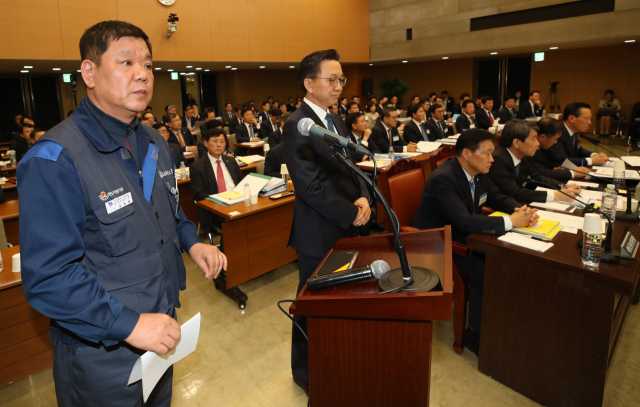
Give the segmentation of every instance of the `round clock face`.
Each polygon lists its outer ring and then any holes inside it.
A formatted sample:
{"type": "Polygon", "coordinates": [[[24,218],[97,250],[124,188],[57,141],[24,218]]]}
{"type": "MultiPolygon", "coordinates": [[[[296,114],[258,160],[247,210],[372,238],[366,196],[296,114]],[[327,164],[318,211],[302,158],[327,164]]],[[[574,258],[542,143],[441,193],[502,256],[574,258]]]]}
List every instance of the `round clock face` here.
{"type": "Polygon", "coordinates": [[[177,1],[175,0],[158,0],[160,3],[166,6],[170,6],[174,4],[177,1]]]}

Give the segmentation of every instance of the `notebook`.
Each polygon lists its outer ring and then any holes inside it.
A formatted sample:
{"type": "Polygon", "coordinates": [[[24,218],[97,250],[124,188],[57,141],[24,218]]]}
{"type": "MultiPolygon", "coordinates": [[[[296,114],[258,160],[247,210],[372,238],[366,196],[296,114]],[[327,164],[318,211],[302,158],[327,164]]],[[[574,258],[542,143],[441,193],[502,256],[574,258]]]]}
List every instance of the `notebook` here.
{"type": "Polygon", "coordinates": [[[335,272],[347,270],[352,268],[356,261],[358,256],[359,252],[354,250],[347,251],[333,251],[328,257],[321,267],[316,276],[326,275],[335,272]]]}

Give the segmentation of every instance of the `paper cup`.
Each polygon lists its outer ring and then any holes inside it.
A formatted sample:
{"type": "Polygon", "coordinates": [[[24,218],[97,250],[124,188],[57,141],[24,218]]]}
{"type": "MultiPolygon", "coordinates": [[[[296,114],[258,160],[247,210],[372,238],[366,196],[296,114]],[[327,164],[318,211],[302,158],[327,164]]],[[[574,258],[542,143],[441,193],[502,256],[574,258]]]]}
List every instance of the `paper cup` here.
{"type": "Polygon", "coordinates": [[[620,171],[621,172],[625,171],[625,164],[623,160],[615,158],[617,159],[613,159],[613,171],[616,172],[620,171]]]}
{"type": "Polygon", "coordinates": [[[12,256],[12,271],[15,272],[21,272],[21,266],[20,257],[20,253],[18,253],[12,256]]]}
{"type": "Polygon", "coordinates": [[[599,215],[594,213],[585,214],[584,218],[583,231],[589,234],[603,234],[601,219],[599,215]]]}
{"type": "Polygon", "coordinates": [[[280,173],[283,174],[289,174],[288,171],[286,164],[281,164],[281,169],[280,173]]]}
{"type": "Polygon", "coordinates": [[[257,204],[258,200],[258,194],[252,194],[251,197],[251,204],[257,204]]]}
{"type": "Polygon", "coordinates": [[[263,149],[265,153],[269,151],[270,149],[270,147],[268,143],[265,143],[263,147],[263,149]]]}

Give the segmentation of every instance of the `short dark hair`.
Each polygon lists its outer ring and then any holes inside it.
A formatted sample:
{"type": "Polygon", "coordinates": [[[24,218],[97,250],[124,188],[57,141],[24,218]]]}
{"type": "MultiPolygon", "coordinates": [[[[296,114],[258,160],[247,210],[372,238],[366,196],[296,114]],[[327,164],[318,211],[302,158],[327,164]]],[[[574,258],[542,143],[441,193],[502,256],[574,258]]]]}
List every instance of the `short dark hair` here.
{"type": "Polygon", "coordinates": [[[353,101],[349,101],[351,102],[348,102],[346,106],[347,110],[350,110],[353,105],[355,105],[359,107],[357,103],[353,101]]]}
{"type": "Polygon", "coordinates": [[[267,101],[263,101],[262,104],[263,108],[266,104],[270,104],[271,103],[267,101]]]}
{"type": "Polygon", "coordinates": [[[223,126],[223,123],[219,120],[214,119],[206,123],[206,126],[207,130],[213,129],[216,128],[220,128],[220,130],[223,126]]]}
{"type": "Polygon", "coordinates": [[[282,116],[282,111],[278,108],[271,108],[269,111],[269,113],[271,116],[280,117],[282,116]]]}
{"type": "Polygon", "coordinates": [[[440,93],[443,94],[447,94],[449,93],[445,90],[444,90],[440,93]]]}
{"type": "Polygon", "coordinates": [[[101,57],[107,50],[111,42],[116,41],[123,37],[131,37],[144,40],[148,48],[150,55],[152,55],[152,47],[149,38],[143,30],[136,26],[123,21],[110,20],[98,23],[86,30],[81,37],[79,44],[81,60],[90,60],[100,67],[101,61],[101,57]]]}
{"type": "Polygon", "coordinates": [[[28,123],[25,123],[20,126],[20,133],[23,134],[24,129],[27,128],[34,128],[34,126],[28,123]]]}
{"type": "Polygon", "coordinates": [[[469,93],[462,93],[460,96],[460,101],[461,101],[466,97],[470,97],[469,93]]]}
{"type": "Polygon", "coordinates": [[[431,92],[429,95],[430,100],[433,96],[435,96],[437,97],[437,94],[434,92],[431,92]]]}
{"type": "Polygon", "coordinates": [[[145,109],[145,110],[149,109],[147,110],[153,110],[153,108],[149,105],[147,105],[145,109]]]}
{"type": "Polygon", "coordinates": [[[158,130],[162,127],[165,127],[166,130],[169,131],[169,129],[165,123],[159,122],[157,123],[155,123],[151,126],[155,129],[158,130]]]}
{"type": "Polygon", "coordinates": [[[233,106],[231,102],[225,102],[224,105],[225,109],[227,107],[225,106],[232,105],[233,106]]]}
{"type": "Polygon", "coordinates": [[[191,105],[186,105],[183,110],[185,111],[183,112],[185,112],[189,110],[193,110],[193,106],[191,105]]]}
{"type": "Polygon", "coordinates": [[[549,137],[554,137],[555,135],[563,130],[563,125],[561,121],[554,119],[550,117],[545,117],[540,120],[536,123],[539,129],[537,134],[541,135],[543,134],[549,137]]]}
{"type": "Polygon", "coordinates": [[[212,108],[208,108],[211,109],[206,111],[206,115],[208,118],[209,114],[213,114],[215,118],[215,110],[212,108]]]}
{"type": "Polygon", "coordinates": [[[155,117],[154,117],[153,113],[149,112],[146,112],[142,114],[143,119],[146,115],[151,115],[153,120],[155,121],[155,117]]]}
{"type": "Polygon", "coordinates": [[[34,121],[32,117],[24,115],[24,116],[21,117],[20,122],[21,125],[24,124],[25,120],[27,120],[34,121]]]}
{"type": "Polygon", "coordinates": [[[462,108],[464,109],[469,104],[473,104],[474,102],[470,99],[468,99],[462,102],[461,103],[462,108]]]}
{"type": "Polygon", "coordinates": [[[339,102],[343,102],[341,101],[346,100],[348,101],[348,98],[346,97],[341,97],[339,100],[339,102]]]}
{"type": "Polygon", "coordinates": [[[244,104],[238,104],[235,106],[235,110],[236,112],[238,111],[242,111],[243,107],[244,109],[244,104]]]}
{"type": "Polygon", "coordinates": [[[351,99],[352,100],[356,99],[354,98],[359,98],[360,100],[360,96],[356,95],[353,95],[351,99]]]}
{"type": "Polygon", "coordinates": [[[308,92],[303,81],[307,78],[312,78],[316,76],[320,73],[320,66],[322,61],[327,60],[331,60],[340,61],[340,54],[334,49],[328,49],[314,52],[306,56],[300,63],[299,80],[300,85],[304,92],[308,92]]]}
{"type": "Polygon", "coordinates": [[[419,105],[422,105],[427,102],[431,103],[429,102],[431,101],[427,98],[421,98],[419,103],[421,104],[419,105]]]}
{"type": "Polygon", "coordinates": [[[267,99],[273,98],[273,96],[268,96],[267,99]]]}
{"type": "Polygon", "coordinates": [[[407,109],[407,116],[411,117],[415,114],[417,114],[418,110],[423,107],[419,104],[411,104],[407,109]]]}
{"type": "Polygon", "coordinates": [[[529,93],[529,96],[532,96],[536,93],[540,94],[540,92],[536,90],[532,91],[529,93]]]}
{"type": "Polygon", "coordinates": [[[250,106],[244,105],[241,111],[241,116],[245,116],[244,115],[246,112],[251,111],[253,114],[253,110],[250,106]]]}
{"type": "Polygon", "coordinates": [[[507,123],[503,129],[501,145],[506,148],[510,147],[515,139],[525,142],[532,130],[539,131],[539,129],[536,123],[520,119],[513,119],[507,123]]]}
{"type": "Polygon", "coordinates": [[[387,101],[383,107],[386,108],[392,108],[392,110],[396,110],[397,109],[393,108],[393,103],[390,101],[388,101],[388,103],[387,101]]]}
{"type": "Polygon", "coordinates": [[[488,101],[492,101],[494,100],[492,96],[483,96],[481,100],[482,104],[486,104],[488,101]]]}
{"type": "Polygon", "coordinates": [[[613,97],[614,95],[614,94],[613,90],[606,90],[605,93],[605,95],[608,93],[612,95],[613,97]]]}
{"type": "MultiPolygon", "coordinates": [[[[207,131],[203,136],[203,139],[208,141],[211,137],[218,137],[221,135],[226,136],[223,130],[217,128],[213,128],[208,130],[207,131]]],[[[226,138],[225,136],[225,140],[226,142],[226,138]]]]}
{"type": "Polygon", "coordinates": [[[411,101],[412,100],[416,98],[419,98],[419,95],[414,95],[411,97],[411,101]]]}
{"type": "Polygon", "coordinates": [[[176,113],[170,113],[168,114],[169,118],[169,121],[172,121],[175,117],[179,117],[180,116],[176,113]]]}
{"type": "Polygon", "coordinates": [[[391,107],[386,107],[382,109],[381,119],[390,117],[391,113],[397,111],[395,108],[391,107]]]}
{"type": "Polygon", "coordinates": [[[515,97],[511,95],[505,95],[504,99],[504,103],[505,103],[510,100],[512,99],[515,100],[515,97]]]}
{"type": "Polygon", "coordinates": [[[345,124],[347,128],[348,131],[352,131],[353,127],[353,124],[356,124],[359,117],[360,117],[364,115],[360,112],[356,112],[358,113],[351,113],[346,116],[345,120],[345,124]]]}
{"type": "Polygon", "coordinates": [[[431,114],[435,113],[436,110],[443,107],[441,106],[443,105],[437,104],[439,103],[435,103],[430,106],[429,111],[431,114]]]}
{"type": "Polygon", "coordinates": [[[591,106],[589,104],[580,102],[575,102],[566,106],[563,112],[563,121],[567,121],[569,120],[569,116],[572,115],[576,117],[579,117],[581,113],[581,109],[585,108],[586,109],[591,109],[591,106]]]}
{"type": "Polygon", "coordinates": [[[461,133],[456,143],[455,150],[455,156],[460,157],[464,149],[467,149],[474,152],[479,148],[479,144],[487,140],[495,141],[495,136],[487,131],[478,129],[470,129],[461,133]]]}

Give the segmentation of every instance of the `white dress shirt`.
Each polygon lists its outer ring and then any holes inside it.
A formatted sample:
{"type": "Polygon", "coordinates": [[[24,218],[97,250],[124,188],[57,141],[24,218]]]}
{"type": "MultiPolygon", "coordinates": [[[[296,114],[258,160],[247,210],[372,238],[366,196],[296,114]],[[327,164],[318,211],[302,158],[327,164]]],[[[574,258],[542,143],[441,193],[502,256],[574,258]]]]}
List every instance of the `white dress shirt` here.
{"type": "MultiPolygon", "coordinates": [[[[362,136],[363,135],[359,136],[352,132],[352,134],[356,140],[356,144],[358,144],[358,142],[361,138],[362,140],[362,136]]],[[[360,144],[368,148],[368,141],[361,140],[360,144]]]]}
{"type": "MultiPolygon", "coordinates": [[[[503,214],[503,218],[505,226],[505,231],[510,231],[513,227],[512,222],[509,216],[503,214]]],[[[464,168],[462,168],[469,183],[469,187],[471,191],[471,188],[470,184],[473,178],[473,177],[468,174],[464,168]]],[[[473,206],[475,209],[475,198],[473,193],[472,196],[473,200],[474,198],[473,206]]]]}
{"type": "MultiPolygon", "coordinates": [[[[510,150],[509,148],[505,149],[508,151],[513,161],[514,167],[517,167],[521,162],[521,160],[516,157],[510,150]]],[[[545,202],[551,202],[555,199],[555,195],[554,191],[549,190],[551,191],[546,191],[547,193],[547,197],[545,202]]]]}
{"type": "MultiPolygon", "coordinates": [[[[317,116],[323,123],[326,128],[329,129],[328,125],[327,124],[326,116],[329,112],[329,110],[328,109],[324,110],[320,107],[309,100],[306,97],[302,100],[309,105],[317,116]]],[[[333,125],[334,129],[337,134],[337,130],[335,124],[335,122],[333,125]]]]}
{"type": "MultiPolygon", "coordinates": [[[[220,165],[222,169],[227,192],[235,188],[235,184],[225,164],[224,160],[220,156],[220,165]]],[[[215,178],[217,183],[218,160],[209,153],[207,153],[212,165],[215,178]]]]}

